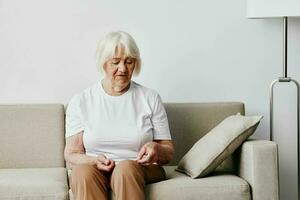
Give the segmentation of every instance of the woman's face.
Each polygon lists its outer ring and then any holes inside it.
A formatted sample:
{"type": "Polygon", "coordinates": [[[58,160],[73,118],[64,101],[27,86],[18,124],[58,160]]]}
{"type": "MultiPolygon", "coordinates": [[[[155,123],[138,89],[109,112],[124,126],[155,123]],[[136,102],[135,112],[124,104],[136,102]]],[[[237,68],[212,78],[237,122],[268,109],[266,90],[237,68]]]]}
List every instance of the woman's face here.
{"type": "Polygon", "coordinates": [[[124,54],[124,49],[125,48],[120,45],[118,45],[116,49],[116,51],[115,56],[107,61],[104,65],[104,69],[106,78],[110,79],[110,82],[115,86],[123,87],[128,85],[131,79],[135,66],[135,59],[130,57],[125,57],[124,54]]]}

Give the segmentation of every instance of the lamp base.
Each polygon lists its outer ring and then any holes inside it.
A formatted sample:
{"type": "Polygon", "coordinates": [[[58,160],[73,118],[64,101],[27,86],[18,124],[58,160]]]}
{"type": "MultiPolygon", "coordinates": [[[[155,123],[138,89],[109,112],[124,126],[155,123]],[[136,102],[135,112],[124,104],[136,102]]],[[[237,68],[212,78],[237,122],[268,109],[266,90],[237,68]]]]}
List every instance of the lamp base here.
{"type": "MultiPolygon", "coordinates": [[[[299,136],[300,132],[299,131],[299,108],[299,98],[300,100],[299,91],[299,83],[295,80],[290,77],[278,77],[280,78],[276,79],[271,83],[270,88],[270,141],[273,141],[273,95],[274,85],[278,82],[294,82],[297,88],[297,156],[298,174],[298,199],[300,199],[300,182],[299,178],[300,172],[300,167],[299,163],[300,159],[299,136]]],[[[278,160],[277,158],[278,170],[278,183],[280,186],[279,177],[279,156],[277,151],[278,160]]],[[[280,188],[279,186],[278,191],[279,193],[280,188]]],[[[280,197],[278,193],[279,199],[280,197]]]]}

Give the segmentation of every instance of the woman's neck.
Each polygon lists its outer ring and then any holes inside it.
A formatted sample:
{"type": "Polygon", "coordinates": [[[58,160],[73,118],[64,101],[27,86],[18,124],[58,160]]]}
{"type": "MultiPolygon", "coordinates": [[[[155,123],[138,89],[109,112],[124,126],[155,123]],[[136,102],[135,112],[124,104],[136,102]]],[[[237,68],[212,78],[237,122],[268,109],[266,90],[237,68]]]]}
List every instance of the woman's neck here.
{"type": "Polygon", "coordinates": [[[126,85],[117,85],[110,82],[112,81],[105,79],[104,79],[101,81],[102,87],[106,93],[112,96],[119,96],[127,92],[130,87],[130,82],[126,85]]]}

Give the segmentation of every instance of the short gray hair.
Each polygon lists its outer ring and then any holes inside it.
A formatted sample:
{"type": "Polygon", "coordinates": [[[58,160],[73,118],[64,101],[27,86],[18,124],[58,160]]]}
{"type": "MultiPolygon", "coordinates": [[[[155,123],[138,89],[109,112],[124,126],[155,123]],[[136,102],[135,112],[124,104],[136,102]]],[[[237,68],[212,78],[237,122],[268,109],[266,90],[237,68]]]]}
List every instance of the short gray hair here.
{"type": "Polygon", "coordinates": [[[99,41],[96,52],[96,61],[97,69],[102,73],[104,72],[103,68],[108,59],[112,58],[115,54],[116,48],[118,45],[122,45],[123,48],[124,46],[124,52],[126,57],[131,57],[135,59],[135,64],[134,75],[138,75],[140,71],[141,67],[141,62],[140,53],[135,41],[132,36],[127,33],[123,31],[118,31],[114,32],[111,32],[106,35],[103,39],[99,41]]]}

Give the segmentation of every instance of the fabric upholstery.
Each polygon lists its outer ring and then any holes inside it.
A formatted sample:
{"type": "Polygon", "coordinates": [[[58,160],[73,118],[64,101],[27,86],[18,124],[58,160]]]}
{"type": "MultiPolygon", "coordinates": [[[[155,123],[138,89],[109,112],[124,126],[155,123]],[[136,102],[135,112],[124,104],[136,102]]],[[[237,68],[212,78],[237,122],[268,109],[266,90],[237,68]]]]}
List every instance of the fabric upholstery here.
{"type": "MultiPolygon", "coordinates": [[[[235,175],[221,172],[216,172],[210,177],[196,179],[192,179],[188,176],[184,174],[175,171],[176,166],[163,166],[166,172],[167,180],[147,185],[145,191],[146,195],[146,199],[157,200],[165,200],[169,199],[180,200],[186,199],[193,200],[197,200],[201,198],[201,200],[222,200],[226,199],[235,200],[250,200],[251,198],[250,188],[247,182],[241,178],[235,175]]],[[[69,190],[70,200],[74,200],[74,198],[71,190],[69,190]]],[[[115,198],[110,194],[112,200],[115,198]]]]}
{"type": "Polygon", "coordinates": [[[192,179],[188,176],[184,174],[174,171],[175,166],[167,170],[168,180],[148,185],[146,188],[147,199],[156,200],[161,200],[170,199],[179,200],[183,199],[196,200],[200,199],[203,200],[222,200],[226,199],[235,200],[251,200],[250,188],[247,182],[241,178],[235,175],[217,172],[208,177],[202,178],[192,179]]]}
{"type": "Polygon", "coordinates": [[[1,137],[0,146],[0,168],[17,168],[60,167],[64,167],[65,165],[63,154],[64,144],[64,107],[60,104],[37,104],[33,105],[0,105],[0,139],[1,137]]]}
{"type": "Polygon", "coordinates": [[[236,115],[232,115],[226,118],[219,124],[210,131],[198,141],[194,144],[192,148],[188,151],[180,161],[176,170],[180,172],[185,173],[193,178],[199,177],[203,177],[214,171],[215,168],[238,148],[249,136],[253,134],[262,116],[243,116],[238,114],[236,115]]]}
{"type": "MultiPolygon", "coordinates": [[[[197,141],[228,116],[233,115],[239,112],[241,115],[245,115],[244,108],[244,104],[239,102],[216,102],[212,103],[166,103],[165,106],[169,122],[170,129],[173,141],[175,148],[175,153],[172,162],[168,165],[177,165],[180,160],[189,150],[197,141]]],[[[217,169],[218,170],[236,173],[237,167],[237,156],[233,154],[225,160],[217,169]]]]}
{"type": "Polygon", "coordinates": [[[246,180],[250,184],[252,192],[252,200],[279,200],[278,177],[278,148],[276,143],[271,141],[257,140],[250,140],[245,142],[244,142],[241,148],[241,152],[238,175],[246,180]]]}
{"type": "Polygon", "coordinates": [[[68,191],[67,174],[65,168],[28,168],[24,169],[0,169],[0,199],[3,200],[60,200],[64,200],[68,199],[68,191]]]}

